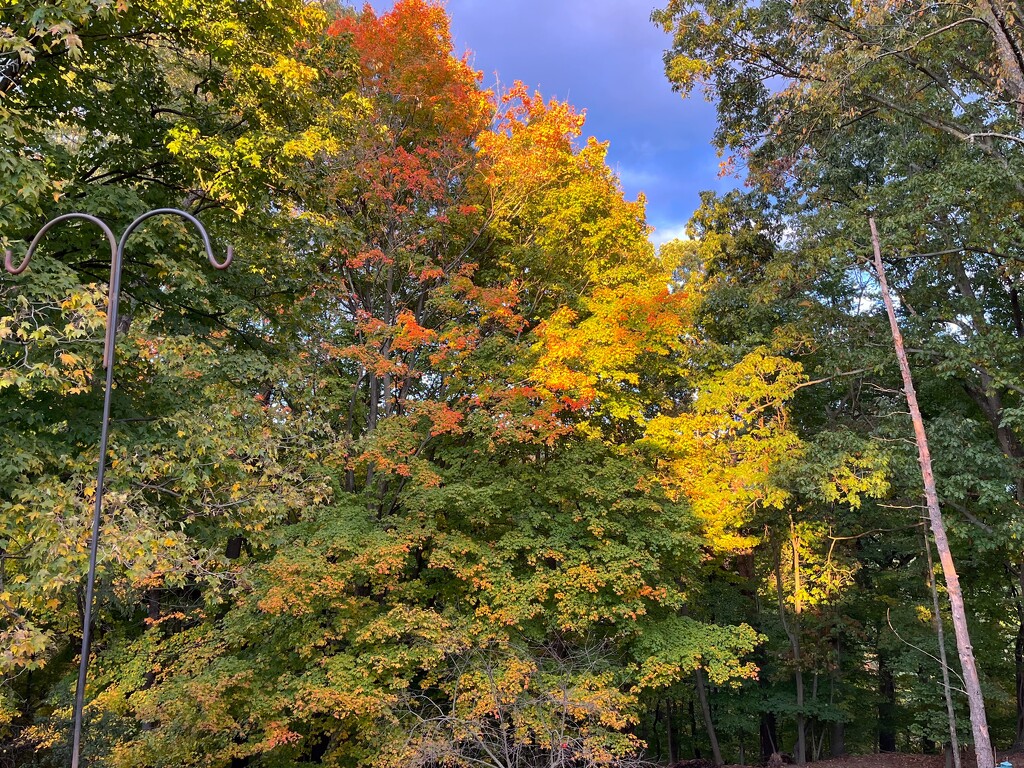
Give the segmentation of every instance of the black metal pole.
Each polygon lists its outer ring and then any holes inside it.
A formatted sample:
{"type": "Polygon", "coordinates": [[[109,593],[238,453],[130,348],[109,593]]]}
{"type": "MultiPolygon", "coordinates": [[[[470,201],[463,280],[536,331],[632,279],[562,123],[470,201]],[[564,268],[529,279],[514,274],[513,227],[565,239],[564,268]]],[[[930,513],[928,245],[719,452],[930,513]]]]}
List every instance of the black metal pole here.
{"type": "Polygon", "coordinates": [[[146,220],[159,215],[176,215],[192,223],[201,235],[208,260],[216,269],[225,270],[233,259],[233,248],[228,246],[225,260],[219,263],[214,256],[209,237],[201,222],[193,215],[179,209],[162,208],[145,212],[130,223],[118,241],[111,230],[102,220],[85,213],[71,213],[54,218],[42,227],[33,239],[23,260],[18,267],[14,265],[11,250],[5,252],[5,268],[12,274],[19,274],[25,270],[40,241],[49,229],[61,222],[73,219],[82,219],[98,225],[111,244],[111,274],[108,286],[108,302],[103,362],[106,372],[96,490],[92,524],[79,670],[75,696],[71,768],[79,768],[85,687],[87,678],[93,607],[103,495],[112,393],[114,360],[122,263],[125,245],[132,233],[146,220]]]}

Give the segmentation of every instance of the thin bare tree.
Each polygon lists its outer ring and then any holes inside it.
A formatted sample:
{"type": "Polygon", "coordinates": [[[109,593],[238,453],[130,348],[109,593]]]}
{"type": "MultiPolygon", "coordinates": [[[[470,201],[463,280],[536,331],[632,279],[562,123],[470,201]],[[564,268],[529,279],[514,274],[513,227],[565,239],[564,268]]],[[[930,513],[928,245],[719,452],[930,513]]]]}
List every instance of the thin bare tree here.
{"type": "Polygon", "coordinates": [[[978,672],[970,639],[962,591],[952,556],[938,499],[929,446],[905,348],[889,289],[881,256],[881,246],[874,217],[869,217],[874,257],[874,265],[891,330],[895,350],[903,380],[905,396],[913,424],[929,519],[946,585],[954,631],[965,684],[978,768],[994,768],[994,759],[978,672]]]}

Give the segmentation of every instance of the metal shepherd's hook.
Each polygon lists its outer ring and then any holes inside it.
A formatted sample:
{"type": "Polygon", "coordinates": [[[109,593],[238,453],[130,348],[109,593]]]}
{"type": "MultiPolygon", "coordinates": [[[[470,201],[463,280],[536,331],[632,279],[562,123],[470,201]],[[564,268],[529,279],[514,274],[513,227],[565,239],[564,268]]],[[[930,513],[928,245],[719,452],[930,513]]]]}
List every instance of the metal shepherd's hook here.
{"type": "Polygon", "coordinates": [[[114,356],[122,264],[125,245],[132,233],[146,220],[159,215],[174,215],[191,222],[201,235],[208,260],[215,269],[225,270],[233,259],[233,248],[228,246],[224,262],[218,262],[214,256],[209,237],[201,222],[194,216],[180,209],[162,208],[145,212],[130,223],[118,241],[106,222],[86,213],[72,213],[56,217],[44,225],[32,240],[24,258],[18,266],[14,265],[12,251],[5,251],[5,269],[16,276],[25,270],[38,245],[48,230],[65,220],[81,219],[97,225],[111,245],[111,269],[109,285],[103,364],[106,372],[99,459],[90,545],[90,552],[79,671],[74,706],[74,724],[71,768],[79,767],[85,684],[87,676],[99,534],[102,509],[104,479],[109,430],[114,356]]]}

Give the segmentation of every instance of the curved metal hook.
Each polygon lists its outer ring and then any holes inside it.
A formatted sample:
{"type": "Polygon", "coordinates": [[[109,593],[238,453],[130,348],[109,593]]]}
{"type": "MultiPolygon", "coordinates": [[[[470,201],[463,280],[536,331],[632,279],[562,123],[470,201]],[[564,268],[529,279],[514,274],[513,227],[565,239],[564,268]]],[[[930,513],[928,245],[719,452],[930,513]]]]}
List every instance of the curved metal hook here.
{"type": "Polygon", "coordinates": [[[24,258],[20,265],[15,267],[13,263],[13,252],[9,249],[5,249],[5,267],[8,272],[14,275],[22,274],[28,266],[29,262],[37,247],[49,229],[63,221],[74,219],[82,219],[90,222],[101,228],[111,245],[111,259],[112,265],[116,258],[117,248],[117,239],[106,223],[91,215],[83,213],[69,213],[55,218],[46,223],[37,233],[31,242],[24,258]]]}
{"type": "Polygon", "coordinates": [[[122,235],[118,248],[123,252],[125,243],[132,233],[147,219],[160,215],[174,215],[189,221],[195,226],[202,238],[205,248],[207,257],[211,265],[218,270],[225,270],[233,260],[233,247],[229,245],[226,251],[226,256],[224,262],[218,262],[214,255],[208,233],[200,221],[193,215],[183,210],[172,208],[162,208],[149,211],[136,218],[127,228],[122,235]]]}
{"type": "Polygon", "coordinates": [[[32,255],[47,231],[60,222],[78,218],[94,223],[101,228],[111,245],[111,274],[108,286],[108,301],[104,355],[104,364],[106,371],[97,479],[94,503],[82,638],[77,687],[75,692],[73,738],[71,767],[78,768],[79,764],[84,705],[84,696],[91,638],[92,612],[104,489],[104,480],[110,421],[114,347],[117,323],[122,261],[125,244],[132,233],[146,220],[158,215],[175,215],[192,223],[201,235],[209,262],[214,268],[222,270],[228,267],[233,257],[233,248],[228,246],[225,260],[219,263],[214,256],[209,237],[201,222],[193,215],[179,209],[163,208],[149,211],[136,218],[118,240],[103,221],[89,214],[72,213],[59,216],[46,223],[34,237],[22,262],[15,267],[11,250],[5,249],[5,269],[12,274],[20,274],[27,268],[32,255]]]}

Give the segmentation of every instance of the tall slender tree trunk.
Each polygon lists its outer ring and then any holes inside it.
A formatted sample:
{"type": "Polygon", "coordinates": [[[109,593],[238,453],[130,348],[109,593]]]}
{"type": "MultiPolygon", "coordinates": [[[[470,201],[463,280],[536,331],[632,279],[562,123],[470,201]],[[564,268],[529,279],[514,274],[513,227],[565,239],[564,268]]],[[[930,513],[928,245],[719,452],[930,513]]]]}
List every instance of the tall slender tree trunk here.
{"type": "Polygon", "coordinates": [[[886,279],[881,256],[881,248],[874,217],[869,219],[874,255],[874,263],[891,329],[895,349],[903,380],[906,399],[913,423],[929,518],[945,580],[950,604],[953,625],[967,693],[978,768],[994,768],[994,760],[978,673],[969,634],[962,592],[950,549],[944,523],[939,506],[929,447],[907,356],[886,279]]]}
{"type": "MultiPolygon", "coordinates": [[[[159,595],[157,589],[151,589],[146,592],[147,621],[144,626],[151,629],[160,618],[161,614],[161,609],[159,595]]],[[[155,668],[151,667],[145,673],[141,690],[145,691],[151,689],[156,682],[157,672],[155,668]]],[[[144,721],[141,725],[142,730],[147,731],[153,730],[157,724],[149,721],[144,721]]]]}
{"type": "Polygon", "coordinates": [[[695,759],[702,759],[703,755],[697,737],[697,727],[694,700],[691,698],[688,703],[687,711],[688,711],[690,727],[690,735],[693,757],[695,759]]]}
{"type": "Polygon", "coordinates": [[[762,712],[760,717],[759,726],[759,737],[761,756],[761,761],[766,764],[773,754],[779,751],[778,746],[778,739],[776,718],[774,712],[762,712]]]}
{"type": "Polygon", "coordinates": [[[889,661],[885,652],[879,646],[877,650],[878,668],[878,691],[879,695],[877,711],[878,715],[878,751],[884,753],[892,753],[896,751],[896,742],[897,734],[895,728],[896,705],[895,696],[895,683],[889,661]]]}
{"type": "Polygon", "coordinates": [[[945,636],[930,547],[927,534],[925,532],[924,541],[926,550],[929,585],[932,597],[935,620],[940,662],[950,735],[950,746],[954,763],[954,768],[961,768],[961,759],[958,740],[956,718],[950,682],[949,670],[945,646],[945,636]]]}
{"type": "Polygon", "coordinates": [[[655,745],[656,761],[660,762],[663,756],[662,749],[662,744],[659,729],[659,721],[661,717],[661,703],[659,699],[655,704],[651,730],[655,745]]]}
{"type": "Polygon", "coordinates": [[[1016,715],[1016,726],[1015,739],[1013,747],[1014,751],[1024,751],[1024,562],[1020,562],[1015,572],[1011,567],[1011,574],[1017,582],[1012,589],[1015,598],[1018,622],[1014,651],[1015,669],[1016,715]]]}
{"type": "Polygon", "coordinates": [[[724,764],[716,731],[712,718],[707,691],[702,670],[698,668],[694,671],[695,685],[701,709],[703,719],[711,747],[714,764],[719,767],[724,764]]]}
{"type": "Polygon", "coordinates": [[[801,662],[800,641],[800,629],[802,609],[802,589],[800,563],[800,540],[796,530],[793,518],[790,515],[792,559],[794,582],[794,607],[795,619],[791,641],[794,645],[794,650],[797,704],[797,743],[795,759],[798,765],[806,764],[807,757],[807,736],[806,717],[804,711],[805,704],[804,699],[805,693],[801,662]]]}
{"type": "MultiPolygon", "coordinates": [[[[785,633],[790,642],[793,661],[796,691],[797,727],[797,736],[796,753],[794,757],[796,763],[801,765],[806,762],[805,737],[805,719],[803,714],[804,702],[804,688],[802,670],[802,658],[798,630],[794,630],[790,625],[786,617],[783,587],[781,561],[781,550],[776,554],[775,567],[775,574],[777,589],[779,618],[785,633]]],[[[796,550],[794,548],[794,559],[796,550]]]]}
{"type": "Polygon", "coordinates": [[[666,699],[665,705],[666,723],[667,749],[670,764],[675,764],[678,760],[678,746],[676,736],[674,732],[674,720],[672,714],[672,708],[671,701],[666,699]]]}
{"type": "MultiPolygon", "coordinates": [[[[843,756],[845,752],[845,722],[841,719],[837,719],[831,722],[830,743],[830,756],[834,758],[843,756]]],[[[834,705],[837,685],[841,671],[841,641],[838,630],[835,634],[835,665],[830,677],[829,705],[834,705]]]]}
{"type": "MultiPolygon", "coordinates": [[[[816,761],[820,759],[825,737],[824,729],[819,733],[818,726],[821,724],[816,715],[810,719],[810,737],[811,753],[810,758],[812,762],[816,761]]],[[[814,712],[818,712],[818,693],[820,673],[816,670],[813,674],[811,701],[811,707],[814,712]]]]}

